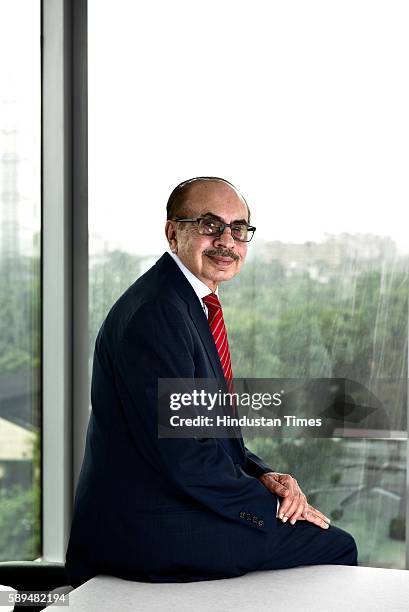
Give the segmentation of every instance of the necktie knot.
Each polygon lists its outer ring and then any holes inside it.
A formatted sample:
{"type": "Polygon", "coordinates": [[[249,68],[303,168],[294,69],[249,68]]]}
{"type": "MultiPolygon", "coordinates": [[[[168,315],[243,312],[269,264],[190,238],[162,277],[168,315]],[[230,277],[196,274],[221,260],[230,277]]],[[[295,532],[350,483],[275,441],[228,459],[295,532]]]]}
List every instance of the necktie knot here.
{"type": "Polygon", "coordinates": [[[210,312],[214,313],[217,309],[221,309],[221,305],[217,295],[215,293],[211,293],[202,298],[204,303],[205,303],[210,312]]]}

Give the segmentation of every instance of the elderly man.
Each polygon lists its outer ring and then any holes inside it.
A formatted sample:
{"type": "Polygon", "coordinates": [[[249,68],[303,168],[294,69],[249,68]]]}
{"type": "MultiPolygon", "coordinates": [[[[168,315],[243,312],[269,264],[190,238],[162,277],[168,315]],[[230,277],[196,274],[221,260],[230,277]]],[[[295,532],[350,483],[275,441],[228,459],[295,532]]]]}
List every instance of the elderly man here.
{"type": "Polygon", "coordinates": [[[200,177],[180,183],[171,194],[167,207],[166,234],[171,253],[166,253],[118,299],[104,321],[96,340],[92,381],[92,411],[88,429],[85,456],[77,490],[71,534],[67,555],[67,570],[74,587],[100,572],[128,578],[161,582],[202,580],[237,576],[253,570],[263,570],[311,564],[357,564],[357,552],[354,540],[348,533],[329,524],[329,519],[309,504],[294,478],[274,471],[245,447],[241,438],[221,439],[159,439],[157,432],[157,383],[159,378],[232,378],[230,352],[218,292],[219,284],[234,277],[241,269],[254,228],[249,225],[249,209],[243,197],[228,181],[212,177],[200,177]]]}

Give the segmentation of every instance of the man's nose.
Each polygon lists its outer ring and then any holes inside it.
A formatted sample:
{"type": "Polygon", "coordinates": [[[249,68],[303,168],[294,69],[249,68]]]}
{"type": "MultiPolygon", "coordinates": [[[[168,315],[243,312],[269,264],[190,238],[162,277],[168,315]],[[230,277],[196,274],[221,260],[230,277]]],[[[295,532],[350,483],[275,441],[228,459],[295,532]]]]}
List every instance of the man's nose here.
{"type": "Polygon", "coordinates": [[[226,248],[233,248],[235,244],[235,242],[232,236],[230,227],[225,227],[225,228],[222,234],[215,239],[215,244],[218,246],[222,246],[226,248]]]}

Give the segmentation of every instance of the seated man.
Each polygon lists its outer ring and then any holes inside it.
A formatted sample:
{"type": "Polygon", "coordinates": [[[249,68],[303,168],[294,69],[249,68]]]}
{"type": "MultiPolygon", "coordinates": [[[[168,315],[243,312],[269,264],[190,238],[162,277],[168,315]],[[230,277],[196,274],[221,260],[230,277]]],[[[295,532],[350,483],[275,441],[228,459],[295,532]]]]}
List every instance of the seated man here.
{"type": "Polygon", "coordinates": [[[230,280],[238,273],[246,257],[247,243],[254,230],[249,224],[249,208],[240,193],[227,181],[211,177],[201,177],[179,184],[169,197],[165,230],[171,253],[165,254],[119,298],[106,317],[96,340],[92,380],[92,409],[87,436],[85,455],[76,495],[73,521],[67,555],[67,571],[74,587],[99,573],[159,582],[203,580],[237,576],[253,570],[266,570],[313,564],[357,565],[357,551],[354,539],[346,532],[329,524],[329,519],[309,504],[293,477],[275,472],[245,447],[241,438],[223,439],[165,439],[157,436],[157,378],[232,378],[232,373],[227,334],[217,293],[219,283],[230,280]]]}

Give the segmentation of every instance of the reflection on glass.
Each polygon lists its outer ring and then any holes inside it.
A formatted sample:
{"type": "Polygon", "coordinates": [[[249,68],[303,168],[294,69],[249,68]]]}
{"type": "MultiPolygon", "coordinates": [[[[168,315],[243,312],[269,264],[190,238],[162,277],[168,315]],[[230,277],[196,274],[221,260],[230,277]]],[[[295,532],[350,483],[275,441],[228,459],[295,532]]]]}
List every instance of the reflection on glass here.
{"type": "Polygon", "coordinates": [[[40,322],[41,318],[40,297],[40,173],[40,2],[11,0],[0,5],[0,49],[3,58],[8,58],[0,67],[0,346],[0,560],[33,559],[41,555],[40,510],[40,322]]]}
{"type": "Polygon", "coordinates": [[[405,568],[405,501],[404,496],[406,472],[406,441],[356,440],[339,439],[304,440],[293,443],[258,439],[247,445],[264,456],[270,465],[279,467],[278,471],[295,474],[310,503],[329,516],[334,524],[345,529],[354,535],[358,545],[359,565],[390,568],[405,568]]]}
{"type": "MultiPolygon", "coordinates": [[[[315,243],[296,244],[273,242],[259,245],[257,256],[248,262],[239,276],[223,287],[223,298],[236,376],[270,377],[343,378],[379,391],[383,410],[390,422],[401,424],[395,437],[406,438],[407,384],[396,384],[407,379],[408,297],[408,256],[398,254],[391,239],[372,236],[338,235],[321,244],[315,243]]],[[[406,471],[406,440],[393,439],[393,432],[388,432],[389,440],[363,440],[356,431],[354,439],[330,440],[307,439],[293,441],[260,439],[249,441],[248,446],[257,451],[276,471],[294,473],[312,503],[331,517],[336,524],[351,532],[357,539],[361,565],[405,568],[405,515],[404,498],[406,471]]]]}

